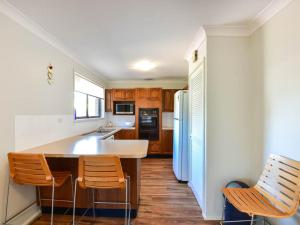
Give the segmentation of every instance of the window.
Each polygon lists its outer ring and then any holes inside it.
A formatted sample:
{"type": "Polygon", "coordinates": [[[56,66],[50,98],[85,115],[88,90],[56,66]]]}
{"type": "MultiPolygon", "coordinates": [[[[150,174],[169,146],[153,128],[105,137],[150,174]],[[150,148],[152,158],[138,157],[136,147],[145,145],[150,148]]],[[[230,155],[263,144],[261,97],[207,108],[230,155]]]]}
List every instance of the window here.
{"type": "Polygon", "coordinates": [[[75,119],[100,118],[104,118],[104,88],[78,75],[75,75],[74,102],[75,115],[75,119]]]}

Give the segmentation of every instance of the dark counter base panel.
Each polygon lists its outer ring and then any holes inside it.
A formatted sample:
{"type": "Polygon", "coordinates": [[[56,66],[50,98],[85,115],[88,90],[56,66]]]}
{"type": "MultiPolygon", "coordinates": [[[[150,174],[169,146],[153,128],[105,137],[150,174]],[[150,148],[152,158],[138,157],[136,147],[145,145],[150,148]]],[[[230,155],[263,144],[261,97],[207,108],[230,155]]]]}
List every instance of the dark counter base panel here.
{"type": "MultiPolygon", "coordinates": [[[[95,210],[96,214],[96,217],[124,217],[125,213],[124,209],[97,209],[95,210]]],[[[67,215],[72,215],[73,211],[71,208],[57,207],[55,207],[54,210],[54,214],[67,215]]],[[[76,208],[76,215],[79,216],[83,215],[83,214],[86,210],[86,208],[76,208]]],[[[49,214],[51,213],[51,207],[42,207],[42,213],[49,214]]],[[[136,218],[137,214],[137,210],[136,209],[132,209],[131,212],[131,218],[136,218]]],[[[93,210],[91,209],[89,209],[87,213],[84,215],[91,217],[93,217],[93,210]]]]}

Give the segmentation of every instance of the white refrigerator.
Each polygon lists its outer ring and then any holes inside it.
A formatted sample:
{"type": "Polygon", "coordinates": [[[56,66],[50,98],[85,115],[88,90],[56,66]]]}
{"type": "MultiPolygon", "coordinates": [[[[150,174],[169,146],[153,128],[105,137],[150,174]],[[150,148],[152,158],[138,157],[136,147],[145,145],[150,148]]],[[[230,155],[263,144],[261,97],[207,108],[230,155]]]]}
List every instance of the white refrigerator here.
{"type": "Polygon", "coordinates": [[[174,117],[173,148],[173,170],[177,180],[182,181],[188,181],[188,90],[180,90],[175,93],[174,98],[174,117]]]}

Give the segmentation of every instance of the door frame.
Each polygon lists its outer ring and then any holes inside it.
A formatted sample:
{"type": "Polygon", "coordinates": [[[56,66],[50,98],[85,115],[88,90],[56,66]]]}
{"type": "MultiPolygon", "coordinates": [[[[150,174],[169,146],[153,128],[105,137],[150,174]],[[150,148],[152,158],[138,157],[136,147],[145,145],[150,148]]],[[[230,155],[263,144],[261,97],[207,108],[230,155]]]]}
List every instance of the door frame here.
{"type": "Polygon", "coordinates": [[[193,190],[193,186],[191,182],[192,180],[192,159],[191,140],[192,136],[191,131],[192,125],[191,127],[192,121],[192,100],[192,94],[189,94],[189,130],[188,128],[189,136],[188,140],[189,142],[189,175],[189,185],[192,189],[195,195],[197,200],[202,209],[203,216],[205,216],[206,206],[206,194],[207,172],[207,148],[206,144],[207,144],[206,140],[207,134],[207,98],[206,100],[207,94],[207,74],[206,67],[207,69],[206,61],[206,57],[204,56],[198,60],[197,65],[193,67],[193,68],[189,73],[189,86],[191,89],[191,79],[195,72],[202,66],[203,66],[203,99],[203,103],[204,111],[203,116],[204,126],[203,130],[204,152],[204,163],[203,167],[204,175],[203,173],[204,178],[203,187],[202,186],[203,191],[202,196],[197,196],[197,193],[193,190]],[[201,200],[203,201],[200,205],[201,200]]]}

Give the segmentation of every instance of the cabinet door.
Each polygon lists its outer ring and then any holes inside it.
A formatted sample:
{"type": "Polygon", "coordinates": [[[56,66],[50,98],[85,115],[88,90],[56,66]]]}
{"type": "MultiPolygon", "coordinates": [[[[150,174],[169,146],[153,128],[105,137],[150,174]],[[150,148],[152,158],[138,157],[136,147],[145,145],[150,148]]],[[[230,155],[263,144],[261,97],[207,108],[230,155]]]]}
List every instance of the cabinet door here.
{"type": "Polygon", "coordinates": [[[135,139],[136,139],[136,134],[135,129],[127,129],[122,131],[124,131],[124,139],[130,140],[135,139]]]}
{"type": "Polygon", "coordinates": [[[105,112],[112,112],[113,105],[112,100],[112,90],[110,89],[106,89],[105,92],[105,112]]]}
{"type": "Polygon", "coordinates": [[[121,89],[113,89],[113,101],[121,101],[125,100],[125,92],[126,94],[125,90],[121,89]]]}
{"type": "Polygon", "coordinates": [[[174,95],[176,91],[177,90],[168,89],[164,89],[163,92],[163,111],[166,112],[173,112],[174,110],[174,95]]]}
{"type": "Polygon", "coordinates": [[[127,140],[136,139],[135,129],[123,129],[114,134],[114,139],[117,140],[127,140]]]}
{"type": "Polygon", "coordinates": [[[158,88],[150,88],[149,92],[149,96],[150,100],[159,100],[161,99],[162,91],[161,93],[162,89],[158,88]]]}
{"type": "Polygon", "coordinates": [[[148,98],[149,96],[149,89],[147,88],[137,88],[136,91],[136,97],[139,98],[148,98]]]}
{"type": "Polygon", "coordinates": [[[162,144],[163,142],[162,147],[163,147],[162,152],[165,154],[173,154],[173,130],[163,130],[162,133],[162,144]]]}
{"type": "Polygon", "coordinates": [[[128,101],[134,101],[135,99],[135,90],[133,89],[128,89],[124,90],[125,92],[125,100],[128,101]]]}
{"type": "Polygon", "coordinates": [[[161,143],[156,141],[149,141],[148,154],[159,154],[163,153],[161,151],[161,143]]]}

